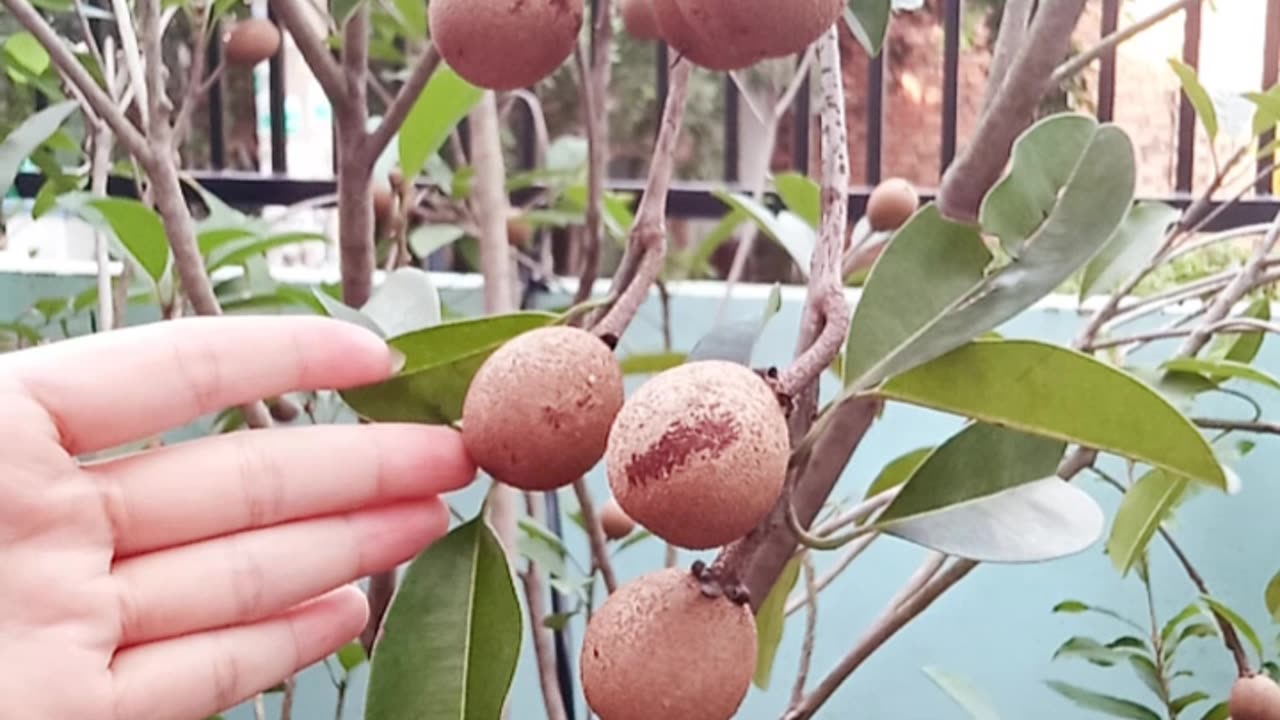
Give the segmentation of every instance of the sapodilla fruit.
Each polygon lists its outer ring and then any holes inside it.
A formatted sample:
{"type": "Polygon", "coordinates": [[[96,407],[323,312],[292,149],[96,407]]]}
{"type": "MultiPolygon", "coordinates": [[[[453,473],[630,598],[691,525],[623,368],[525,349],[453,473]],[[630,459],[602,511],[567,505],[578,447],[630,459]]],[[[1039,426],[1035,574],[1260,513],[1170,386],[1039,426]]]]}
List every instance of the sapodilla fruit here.
{"type": "Polygon", "coordinates": [[[275,55],[281,44],[281,33],[274,23],[264,18],[251,17],[238,21],[231,25],[223,35],[222,50],[225,61],[231,64],[241,66],[253,66],[275,55]]]}
{"type": "Polygon", "coordinates": [[[599,517],[605,537],[609,540],[618,540],[627,536],[635,529],[636,522],[625,513],[615,499],[611,498],[602,508],[599,517]]]}
{"type": "Polygon", "coordinates": [[[1240,677],[1233,685],[1228,704],[1231,720],[1280,720],[1280,687],[1265,672],[1248,677],[1240,677]]]}
{"type": "Polygon", "coordinates": [[[693,31],[716,45],[740,47],[762,58],[775,58],[802,52],[817,39],[840,18],[846,4],[845,0],[675,0],[693,31]]]}
{"type": "Polygon", "coordinates": [[[673,50],[693,64],[718,72],[742,69],[753,65],[764,57],[745,45],[718,44],[695,30],[689,23],[680,7],[680,0],[652,0],[653,13],[661,36],[673,50]]]}
{"type": "Polygon", "coordinates": [[[476,86],[494,90],[512,90],[533,85],[554,72],[571,55],[583,22],[583,0],[432,0],[429,5],[429,18],[432,40],[446,63],[460,76],[476,86]]]}
{"type": "Polygon", "coordinates": [[[570,484],[592,468],[603,457],[611,423],[624,401],[623,373],[610,347],[592,333],[572,327],[554,326],[525,331],[509,340],[488,357],[474,376],[463,401],[462,438],[471,459],[497,481],[523,490],[548,491],[570,484]]]}
{"type": "Polygon", "coordinates": [[[638,40],[649,41],[662,39],[654,12],[653,4],[654,0],[621,0],[619,11],[627,34],[638,40]]]}
{"type": "Polygon", "coordinates": [[[892,231],[902,226],[917,210],[919,202],[919,196],[912,184],[903,178],[889,178],[877,185],[869,196],[866,211],[867,220],[872,229],[878,231],[892,231]]]}
{"type": "Polygon", "coordinates": [[[743,365],[718,359],[686,363],[661,373],[646,382],[629,398],[615,419],[609,437],[606,458],[608,480],[615,499],[631,518],[660,538],[679,547],[696,550],[721,546],[743,536],[763,519],[777,501],[784,483],[789,455],[788,425],[776,396],[762,377],[743,365]]]}
{"type": "Polygon", "coordinates": [[[580,660],[581,680],[588,705],[603,720],[660,720],[695,717],[699,720],[728,720],[734,717],[749,689],[755,669],[757,630],[749,606],[735,603],[723,597],[706,597],[688,569],[668,568],[645,574],[618,588],[593,615],[585,632],[580,660]]]}

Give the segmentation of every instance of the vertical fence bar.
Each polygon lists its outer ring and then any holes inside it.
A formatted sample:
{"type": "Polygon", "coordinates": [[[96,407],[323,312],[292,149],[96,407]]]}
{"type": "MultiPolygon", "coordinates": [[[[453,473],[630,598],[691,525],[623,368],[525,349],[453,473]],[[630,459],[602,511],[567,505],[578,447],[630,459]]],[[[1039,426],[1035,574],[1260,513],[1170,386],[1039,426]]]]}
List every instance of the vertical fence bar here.
{"type": "MultiPolygon", "coordinates": [[[[1097,102],[1097,118],[1103,122],[1109,122],[1114,118],[1117,72],[1116,51],[1113,46],[1102,54],[1100,61],[1097,102]]],[[[1117,30],[1120,5],[1120,0],[1103,0],[1100,33],[1100,37],[1106,37],[1117,30]]]]}
{"type": "MultiPolygon", "coordinates": [[[[273,174],[287,174],[287,147],[285,105],[285,76],[284,54],[283,48],[269,59],[269,97],[271,161],[273,174]]],[[[268,5],[268,15],[272,22],[278,24],[271,5],[268,5]]]]}
{"type": "MultiPolygon", "coordinates": [[[[1280,26],[1280,0],[1268,0],[1266,9],[1264,50],[1263,55],[1262,90],[1268,90],[1280,80],[1280,26]]],[[[1273,195],[1274,170],[1262,177],[1266,168],[1276,156],[1274,151],[1266,157],[1259,157],[1257,171],[1260,176],[1255,186],[1255,192],[1260,195],[1273,195]]],[[[1275,129],[1270,129],[1260,137],[1259,147],[1265,146],[1275,138],[1275,129]]]]}
{"type": "Polygon", "coordinates": [[[940,176],[952,162],[956,153],[958,112],[958,72],[960,36],[962,13],[962,0],[944,0],[944,55],[943,108],[940,162],[940,176]]]}
{"type": "Polygon", "coordinates": [[[740,145],[740,111],[741,103],[740,90],[729,73],[724,73],[724,99],[723,128],[724,138],[723,177],[726,182],[735,182],[739,179],[740,145]]]}
{"type": "MultiPolygon", "coordinates": [[[[1180,192],[1190,192],[1193,183],[1196,130],[1196,117],[1194,108],[1185,93],[1180,93],[1176,175],[1176,190],[1180,192]]],[[[1182,61],[1194,69],[1198,69],[1199,62],[1202,8],[1201,3],[1192,3],[1184,10],[1184,33],[1182,53],[1182,61]]]]}
{"type": "Polygon", "coordinates": [[[810,174],[810,149],[811,93],[810,76],[806,75],[797,92],[793,107],[793,164],[796,171],[806,175],[810,174]]]}
{"type": "MultiPolygon", "coordinates": [[[[226,159],[223,90],[223,82],[221,76],[210,87],[207,98],[207,117],[209,144],[209,158],[211,167],[215,170],[224,170],[226,159]]],[[[211,72],[219,66],[222,61],[221,42],[208,42],[206,66],[211,72]]],[[[211,37],[218,38],[222,35],[219,22],[211,30],[211,37]]]]}
{"type": "Polygon", "coordinates": [[[884,86],[885,54],[883,50],[870,60],[868,71],[867,106],[866,167],[866,184],[875,185],[880,182],[882,170],[882,152],[884,109],[884,86]]]}

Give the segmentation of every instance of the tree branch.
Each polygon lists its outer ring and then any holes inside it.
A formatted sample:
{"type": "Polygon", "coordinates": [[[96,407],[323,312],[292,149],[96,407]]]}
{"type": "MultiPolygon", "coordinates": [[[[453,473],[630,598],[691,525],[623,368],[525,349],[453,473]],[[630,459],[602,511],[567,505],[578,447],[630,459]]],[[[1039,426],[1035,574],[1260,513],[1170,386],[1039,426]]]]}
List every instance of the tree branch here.
{"type": "Polygon", "coordinates": [[[1273,434],[1280,435],[1280,423],[1261,421],[1250,421],[1214,418],[1196,417],[1192,421],[1198,426],[1207,429],[1213,429],[1232,430],[1263,434],[1273,434]]]}
{"type": "Polygon", "coordinates": [[[1004,83],[1009,67],[1018,51],[1022,48],[1030,22],[1035,0],[1006,0],[1004,7],[990,66],[984,97],[984,107],[991,104],[997,92],[1004,83]]]}
{"type": "MultiPolygon", "coordinates": [[[[200,21],[195,30],[195,40],[190,71],[187,81],[184,96],[173,124],[174,128],[173,143],[175,150],[183,144],[190,129],[191,115],[200,97],[208,90],[209,84],[205,79],[206,60],[213,3],[207,2],[200,17],[200,21]]],[[[215,76],[222,70],[220,65],[211,77],[215,76]]]]}
{"type": "Polygon", "coordinates": [[[608,594],[612,594],[617,589],[617,579],[608,552],[606,539],[601,522],[585,479],[579,478],[573,485],[588,536],[594,568],[600,571],[608,594]]]}
{"type": "Polygon", "coordinates": [[[387,146],[393,136],[402,126],[412,108],[441,61],[440,55],[434,45],[429,45],[414,65],[410,73],[390,103],[379,125],[368,137],[362,146],[363,154],[371,159],[370,166],[387,146]]]}
{"type": "MultiPolygon", "coordinates": [[[[543,624],[548,614],[541,575],[536,563],[529,561],[527,568],[521,575],[526,598],[531,632],[544,704],[548,720],[567,720],[567,716],[557,670],[552,629],[543,624]]],[[[533,519],[541,523],[543,513],[538,512],[541,504],[534,493],[526,492],[525,497],[527,511],[533,519]]]]}
{"type": "Polygon", "coordinates": [[[1016,138],[1031,124],[1054,67],[1067,52],[1071,38],[1070,30],[1076,26],[1086,0],[1042,0],[1030,27],[1026,41],[1015,56],[999,89],[981,115],[972,141],[949,167],[944,175],[938,195],[938,207],[944,216],[959,222],[976,222],[981,200],[1002,174],[1016,138]]]}
{"type": "Polygon", "coordinates": [[[1203,0],[1176,0],[1141,20],[1111,34],[1100,40],[1097,44],[1078,54],[1057,67],[1050,78],[1050,82],[1055,85],[1070,78],[1107,52],[1176,13],[1202,1],[1203,0]]]}
{"type": "Polygon", "coordinates": [[[344,77],[343,69],[333,57],[323,37],[315,33],[306,14],[312,7],[302,0],[269,0],[277,18],[285,26],[306,63],[337,113],[353,103],[347,91],[347,81],[344,77]]]}

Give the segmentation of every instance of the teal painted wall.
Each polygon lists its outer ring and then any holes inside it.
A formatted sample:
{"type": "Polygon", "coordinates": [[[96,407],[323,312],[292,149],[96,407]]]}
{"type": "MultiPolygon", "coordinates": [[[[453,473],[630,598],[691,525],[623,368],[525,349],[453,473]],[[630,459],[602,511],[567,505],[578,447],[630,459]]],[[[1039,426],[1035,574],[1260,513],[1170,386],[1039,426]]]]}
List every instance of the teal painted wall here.
{"type": "MultiPolygon", "coordinates": [[[[1043,681],[1056,677],[1155,704],[1153,696],[1127,668],[1104,670],[1073,661],[1050,662],[1053,651],[1070,635],[1094,635],[1105,642],[1124,632],[1123,626],[1102,618],[1051,615],[1050,607],[1071,597],[1144,618],[1146,598],[1138,581],[1118,578],[1099,544],[1079,555],[1051,563],[1015,566],[983,565],[881,649],[835,695],[818,717],[941,720],[966,717],[920,671],[926,665],[965,676],[993,701],[1004,719],[1093,717],[1048,690],[1043,681]]],[[[1280,567],[1279,483],[1273,470],[1280,462],[1280,445],[1263,436],[1257,449],[1237,467],[1244,489],[1232,497],[1207,492],[1188,504],[1173,531],[1216,593],[1254,623],[1271,653],[1277,629],[1268,619],[1262,596],[1263,585],[1280,567]]],[[[836,663],[919,563],[923,550],[889,537],[879,541],[821,597],[813,674],[815,679],[836,663]]],[[[941,440],[961,425],[958,418],[895,404],[867,436],[839,485],[835,497],[857,497],[884,464],[905,451],[941,440]]],[[[775,682],[768,691],[752,690],[739,715],[743,720],[777,719],[787,702],[799,652],[804,618],[800,612],[790,619],[775,668],[775,682]]],[[[0,321],[9,318],[37,298],[88,288],[88,278],[0,276],[0,321]]],[[[1225,695],[1234,672],[1231,660],[1215,639],[1188,642],[1181,654],[1199,684],[1218,697],[1225,695]]],[[[1068,342],[1080,325],[1082,316],[1071,310],[1045,308],[1032,309],[1000,328],[1005,335],[1068,342]]],[[[678,290],[672,301],[675,349],[687,350],[711,324],[719,302],[713,293],[681,294],[678,290]]],[[[1165,620],[1193,598],[1195,592],[1162,544],[1152,552],[1157,609],[1165,620]]],[[[798,300],[788,300],[761,340],[754,360],[758,364],[784,364],[791,355],[800,311],[798,300]]],[[[335,693],[322,667],[302,674],[296,717],[308,720],[332,717],[335,693]]],[[[514,720],[540,720],[545,718],[527,641],[511,702],[514,720]]],[[[621,344],[623,353],[661,350],[661,314],[656,299],[647,304],[621,344]]],[[[642,573],[662,562],[662,547],[655,542],[632,547],[614,561],[623,580],[642,573]]],[[[1239,400],[1215,397],[1196,411],[1221,417],[1241,412],[1239,400]]],[[[1099,500],[1110,516],[1118,502],[1116,493],[1089,478],[1079,483],[1099,500]]],[[[445,290],[445,302],[473,312],[481,300],[476,290],[445,290]]],[[[361,718],[364,671],[347,699],[346,718],[361,718]]],[[[748,288],[754,299],[735,301],[730,314],[757,314],[764,290],[748,288]]],[[[475,512],[482,491],[479,486],[450,498],[463,512],[475,512]]],[[[1265,343],[1259,365],[1280,373],[1280,349],[1273,342],[1265,343]]],[[[1265,391],[1255,393],[1269,418],[1280,416],[1280,397],[1265,391]]],[[[586,541],[570,522],[568,542],[580,559],[587,559],[586,541]]],[[[608,489],[599,469],[589,480],[600,498],[608,489]]],[[[1158,344],[1137,357],[1160,359],[1171,346],[1158,344]]],[[[250,709],[242,706],[227,715],[231,720],[252,720],[250,709]]],[[[820,574],[839,552],[818,557],[820,574]]],[[[570,631],[576,647],[583,625],[574,622],[570,631]]],[[[562,507],[574,508],[572,493],[564,493],[562,507]]],[[[828,376],[823,389],[828,398],[836,387],[828,376]]],[[[1186,717],[1198,717],[1210,706],[1207,702],[1186,717]]],[[[696,556],[684,553],[682,564],[696,556]]]]}

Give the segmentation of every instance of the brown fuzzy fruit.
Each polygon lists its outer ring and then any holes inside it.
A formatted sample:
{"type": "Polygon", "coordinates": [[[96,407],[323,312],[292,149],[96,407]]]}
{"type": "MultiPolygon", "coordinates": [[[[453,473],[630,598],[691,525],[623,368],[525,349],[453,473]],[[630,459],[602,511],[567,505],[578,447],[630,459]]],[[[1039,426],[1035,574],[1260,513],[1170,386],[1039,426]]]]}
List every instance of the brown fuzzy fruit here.
{"type": "Polygon", "coordinates": [[[675,52],[694,64],[713,71],[725,71],[742,69],[753,65],[764,57],[745,45],[719,44],[695,30],[691,25],[681,9],[679,0],[652,0],[653,13],[661,36],[675,52]]]}
{"type": "Polygon", "coordinates": [[[585,632],[580,661],[581,680],[589,707],[603,720],[652,720],[696,717],[700,720],[728,720],[734,717],[748,691],[755,669],[757,638],[755,622],[748,605],[739,605],[723,597],[709,598],[701,592],[699,584],[687,569],[669,568],[646,574],[618,588],[592,617],[585,632]]]}
{"type": "Polygon", "coordinates": [[[525,490],[547,491],[568,485],[590,470],[604,454],[611,423],[624,401],[623,375],[611,348],[595,335],[578,328],[555,326],[526,331],[509,340],[487,358],[473,378],[464,400],[462,437],[468,453],[477,464],[499,482],[525,490]]]}
{"type": "Polygon", "coordinates": [[[654,11],[653,4],[654,0],[621,0],[620,12],[625,30],[629,35],[638,40],[651,41],[660,39],[661,37],[654,11]]]}
{"type": "Polygon", "coordinates": [[[513,216],[508,218],[507,225],[507,232],[509,245],[516,247],[524,248],[528,246],[532,240],[534,232],[532,224],[525,218],[518,216],[513,216]]]}
{"type": "Polygon", "coordinates": [[[557,70],[571,54],[583,22],[583,0],[432,0],[428,9],[432,40],[446,63],[459,75],[476,86],[494,90],[512,90],[533,85],[557,70]]]}
{"type": "Polygon", "coordinates": [[[611,498],[601,509],[599,518],[605,535],[608,540],[617,540],[628,536],[635,528],[636,524],[634,520],[628,516],[615,499],[611,498]]]}
{"type": "Polygon", "coordinates": [[[892,178],[882,181],[872,192],[867,201],[866,216],[872,229],[878,231],[890,231],[895,230],[905,223],[917,209],[919,202],[918,194],[911,183],[901,178],[892,178]]]}
{"type": "Polygon", "coordinates": [[[721,546],[742,537],[762,519],[776,503],[783,486],[789,456],[788,423],[774,393],[762,377],[743,365],[726,361],[710,360],[686,363],[656,375],[637,390],[615,418],[606,453],[608,478],[613,494],[625,512],[653,534],[678,547],[696,550],[721,546]]]}
{"type": "Polygon", "coordinates": [[[1233,686],[1229,701],[1230,717],[1234,720],[1280,720],[1280,686],[1264,673],[1248,677],[1239,678],[1233,686]]]}
{"type": "Polygon", "coordinates": [[[739,47],[761,58],[775,58],[803,52],[840,18],[846,4],[845,0],[675,0],[694,31],[717,45],[739,47]]]}
{"type": "Polygon", "coordinates": [[[232,65],[253,66],[274,56],[281,46],[281,33],[274,23],[264,18],[248,18],[235,23],[224,33],[222,50],[225,61],[232,65]]]}

